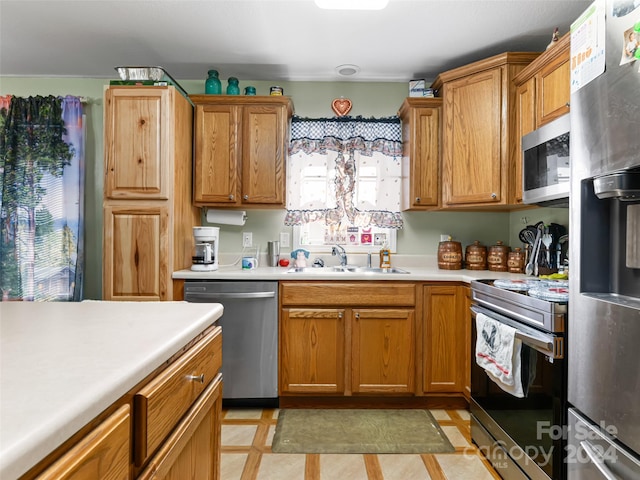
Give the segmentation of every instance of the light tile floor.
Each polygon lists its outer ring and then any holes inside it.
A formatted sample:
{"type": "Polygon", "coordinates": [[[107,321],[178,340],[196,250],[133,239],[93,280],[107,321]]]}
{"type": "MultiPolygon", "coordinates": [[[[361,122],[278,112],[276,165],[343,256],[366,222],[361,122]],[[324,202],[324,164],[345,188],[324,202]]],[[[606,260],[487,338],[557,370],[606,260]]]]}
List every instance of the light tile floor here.
{"type": "Polygon", "coordinates": [[[387,455],[357,454],[277,454],[270,451],[278,415],[278,409],[225,409],[223,413],[222,430],[222,441],[221,480],[423,480],[492,480],[500,478],[470,440],[469,413],[464,410],[430,410],[434,416],[457,451],[450,454],[391,454],[387,455]]]}

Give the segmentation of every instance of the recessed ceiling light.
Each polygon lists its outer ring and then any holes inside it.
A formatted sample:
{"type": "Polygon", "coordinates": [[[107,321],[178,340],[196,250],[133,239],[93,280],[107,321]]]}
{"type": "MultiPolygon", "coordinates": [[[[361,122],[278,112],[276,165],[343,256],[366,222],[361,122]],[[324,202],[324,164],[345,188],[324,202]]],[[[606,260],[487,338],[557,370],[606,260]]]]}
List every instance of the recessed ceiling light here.
{"type": "Polygon", "coordinates": [[[357,65],[349,64],[344,64],[344,65],[337,66],[335,70],[339,75],[344,76],[351,76],[355,75],[359,73],[360,69],[357,65]]]}
{"type": "Polygon", "coordinates": [[[326,9],[343,10],[379,10],[384,9],[387,5],[389,0],[314,0],[315,4],[320,8],[326,9]]]}

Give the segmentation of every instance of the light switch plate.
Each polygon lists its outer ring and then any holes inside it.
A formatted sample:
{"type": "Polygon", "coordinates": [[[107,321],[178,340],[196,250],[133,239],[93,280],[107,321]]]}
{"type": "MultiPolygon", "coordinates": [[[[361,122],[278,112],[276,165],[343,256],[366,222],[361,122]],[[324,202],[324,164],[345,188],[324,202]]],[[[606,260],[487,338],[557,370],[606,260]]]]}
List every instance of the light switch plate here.
{"type": "Polygon", "coordinates": [[[242,244],[244,248],[248,247],[252,247],[252,232],[242,232],[242,244]]]}
{"type": "Polygon", "coordinates": [[[281,232],[280,235],[280,244],[281,248],[290,248],[290,237],[289,233],[285,232],[281,232]]]}

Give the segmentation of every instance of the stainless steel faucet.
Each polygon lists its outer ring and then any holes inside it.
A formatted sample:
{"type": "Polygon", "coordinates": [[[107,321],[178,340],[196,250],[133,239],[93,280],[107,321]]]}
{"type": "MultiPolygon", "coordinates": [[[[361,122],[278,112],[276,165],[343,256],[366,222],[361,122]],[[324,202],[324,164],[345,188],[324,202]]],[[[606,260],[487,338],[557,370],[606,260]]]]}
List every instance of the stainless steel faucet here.
{"type": "Polygon", "coordinates": [[[346,266],[347,264],[347,258],[345,249],[341,246],[340,245],[336,245],[332,247],[332,256],[334,256],[338,255],[340,258],[340,262],[341,266],[346,266]]]}

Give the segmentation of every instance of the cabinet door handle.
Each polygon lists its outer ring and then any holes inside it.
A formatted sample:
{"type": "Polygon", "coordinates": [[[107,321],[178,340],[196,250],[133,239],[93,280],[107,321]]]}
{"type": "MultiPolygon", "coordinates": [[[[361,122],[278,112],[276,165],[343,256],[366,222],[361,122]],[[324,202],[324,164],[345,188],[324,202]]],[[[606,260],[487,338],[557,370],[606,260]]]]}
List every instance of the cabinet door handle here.
{"type": "Polygon", "coordinates": [[[496,193],[492,193],[491,196],[492,199],[496,199],[497,198],[497,194],[496,193]]]}
{"type": "Polygon", "coordinates": [[[199,375],[190,375],[186,378],[188,378],[188,380],[198,382],[203,384],[205,381],[205,375],[203,374],[199,375]]]}
{"type": "Polygon", "coordinates": [[[360,315],[357,311],[355,314],[356,321],[357,320],[361,319],[360,318],[360,315]]]}
{"type": "Polygon", "coordinates": [[[232,194],[229,195],[229,200],[234,200],[234,195],[232,194]]]}
{"type": "Polygon", "coordinates": [[[243,197],[244,200],[248,200],[249,198],[249,196],[245,194],[243,197]]]}
{"type": "Polygon", "coordinates": [[[420,197],[416,197],[415,202],[415,203],[419,203],[421,202],[421,198],[420,197]]]}
{"type": "Polygon", "coordinates": [[[343,318],[343,313],[341,312],[338,313],[338,318],[341,319],[343,318]]]}

